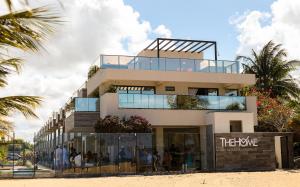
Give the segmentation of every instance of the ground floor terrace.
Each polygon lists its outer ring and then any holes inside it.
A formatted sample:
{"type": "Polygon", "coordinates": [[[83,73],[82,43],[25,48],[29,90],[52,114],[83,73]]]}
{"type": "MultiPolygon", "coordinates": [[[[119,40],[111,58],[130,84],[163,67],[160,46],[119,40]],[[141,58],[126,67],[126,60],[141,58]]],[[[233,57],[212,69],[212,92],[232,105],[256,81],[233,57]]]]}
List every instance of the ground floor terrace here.
{"type": "Polygon", "coordinates": [[[288,133],[213,133],[212,125],[198,127],[178,127],[174,128],[170,127],[154,127],[152,133],[97,133],[75,132],[52,134],[53,133],[35,139],[36,162],[37,166],[46,167],[53,170],[60,176],[101,176],[129,174],[182,173],[213,171],[243,171],[274,170],[277,168],[293,168],[292,134],[288,133]]]}

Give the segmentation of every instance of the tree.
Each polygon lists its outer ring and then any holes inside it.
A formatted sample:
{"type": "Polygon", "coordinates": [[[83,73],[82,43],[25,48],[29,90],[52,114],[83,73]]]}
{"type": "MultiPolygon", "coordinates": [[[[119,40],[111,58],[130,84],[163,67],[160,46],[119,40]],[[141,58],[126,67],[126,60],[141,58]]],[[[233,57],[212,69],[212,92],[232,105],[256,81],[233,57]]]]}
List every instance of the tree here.
{"type": "MultiPolygon", "coordinates": [[[[10,56],[8,51],[13,50],[20,50],[24,52],[32,51],[33,52],[37,52],[42,47],[42,43],[51,32],[52,34],[54,24],[59,23],[59,17],[55,16],[49,8],[45,7],[40,7],[32,9],[27,8],[24,10],[14,11],[12,1],[10,0],[5,0],[9,10],[9,14],[0,15],[0,87],[3,88],[7,85],[7,76],[13,73],[19,73],[23,63],[23,59],[10,56]]],[[[41,103],[41,97],[35,96],[8,96],[0,98],[0,129],[7,129],[12,128],[11,122],[6,118],[14,112],[19,111],[26,117],[38,117],[34,111],[41,103]]]]}
{"type": "Polygon", "coordinates": [[[237,56],[237,60],[242,60],[246,63],[243,64],[244,73],[255,74],[256,78],[256,82],[255,86],[257,90],[264,92],[269,92],[271,97],[274,98],[279,97],[288,100],[299,99],[300,88],[296,80],[289,73],[294,70],[293,64],[300,63],[296,60],[288,61],[286,60],[287,54],[286,50],[281,48],[282,44],[276,45],[271,41],[265,45],[259,53],[252,50],[252,57],[241,56],[237,56]]]}
{"type": "Polygon", "coordinates": [[[90,79],[100,68],[96,65],[94,65],[90,67],[88,73],[88,79],[90,79]]]}
{"type": "Polygon", "coordinates": [[[125,128],[127,132],[142,133],[150,133],[152,132],[151,125],[146,119],[140,116],[134,115],[136,116],[131,116],[127,119],[124,119],[123,122],[125,128]]]}
{"type": "Polygon", "coordinates": [[[265,92],[259,91],[254,88],[250,89],[248,95],[253,95],[257,97],[258,120],[258,125],[256,128],[257,131],[278,131],[280,132],[285,131],[289,131],[288,126],[291,121],[291,117],[293,114],[293,109],[289,107],[286,103],[276,98],[274,98],[270,97],[270,92],[265,92]]]}
{"type": "Polygon", "coordinates": [[[125,118],[121,120],[118,116],[113,116],[109,115],[102,118],[104,119],[101,118],[97,121],[94,127],[96,132],[99,133],[148,133],[152,131],[151,126],[151,124],[144,118],[140,116],[131,116],[127,119],[125,118]]]}
{"type": "Polygon", "coordinates": [[[95,125],[94,126],[96,132],[99,133],[121,133],[125,131],[124,129],[125,129],[121,123],[119,117],[115,116],[108,115],[103,118],[98,119],[95,125]]]}

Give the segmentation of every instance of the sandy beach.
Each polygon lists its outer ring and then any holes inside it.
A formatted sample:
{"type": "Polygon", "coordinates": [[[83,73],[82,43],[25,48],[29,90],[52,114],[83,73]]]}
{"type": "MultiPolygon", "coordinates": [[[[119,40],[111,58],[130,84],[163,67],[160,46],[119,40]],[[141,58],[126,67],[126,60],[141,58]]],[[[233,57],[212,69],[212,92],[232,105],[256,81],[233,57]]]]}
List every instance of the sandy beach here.
{"type": "Polygon", "coordinates": [[[259,186],[263,187],[284,186],[300,186],[300,170],[293,170],[285,171],[277,170],[279,171],[267,172],[246,172],[224,173],[204,173],[190,174],[174,175],[152,176],[135,176],[113,177],[89,178],[61,178],[57,179],[53,178],[49,179],[20,179],[0,180],[0,186],[3,187],[61,187],[59,186],[68,187],[93,187],[106,186],[113,187],[117,186],[144,187],[153,186],[157,187],[168,186],[176,187],[183,186],[220,186],[225,187],[230,186],[255,187],[259,186]]]}

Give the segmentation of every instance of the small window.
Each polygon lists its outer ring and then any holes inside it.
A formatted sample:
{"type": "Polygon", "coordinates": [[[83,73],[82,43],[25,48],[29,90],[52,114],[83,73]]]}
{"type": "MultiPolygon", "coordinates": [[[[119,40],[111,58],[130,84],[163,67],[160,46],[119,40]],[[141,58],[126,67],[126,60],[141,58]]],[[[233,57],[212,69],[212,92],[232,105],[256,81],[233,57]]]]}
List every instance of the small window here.
{"type": "Polygon", "coordinates": [[[238,96],[238,90],[236,89],[226,89],[225,92],[225,96],[238,96]]]}
{"type": "Polygon", "coordinates": [[[230,132],[242,132],[242,121],[230,121],[230,132]]]}
{"type": "Polygon", "coordinates": [[[165,91],[175,91],[175,87],[173,86],[166,86],[165,89],[165,91]]]}

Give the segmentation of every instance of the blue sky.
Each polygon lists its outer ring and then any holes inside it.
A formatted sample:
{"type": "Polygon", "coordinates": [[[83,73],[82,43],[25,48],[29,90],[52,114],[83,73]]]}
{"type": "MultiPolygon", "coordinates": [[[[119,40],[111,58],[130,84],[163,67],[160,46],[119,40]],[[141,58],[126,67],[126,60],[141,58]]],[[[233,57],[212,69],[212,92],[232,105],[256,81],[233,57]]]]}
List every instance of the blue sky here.
{"type": "Polygon", "coordinates": [[[263,12],[270,12],[270,6],[273,2],[273,0],[216,0],[191,0],[187,1],[177,0],[169,1],[159,0],[124,0],[125,3],[131,6],[140,13],[141,19],[150,21],[153,26],[163,24],[172,31],[172,37],[179,38],[185,38],[209,40],[214,40],[218,42],[219,59],[233,60],[239,44],[237,40],[237,31],[235,27],[229,23],[230,18],[238,14],[243,16],[243,12],[257,10],[263,12]]]}

